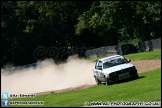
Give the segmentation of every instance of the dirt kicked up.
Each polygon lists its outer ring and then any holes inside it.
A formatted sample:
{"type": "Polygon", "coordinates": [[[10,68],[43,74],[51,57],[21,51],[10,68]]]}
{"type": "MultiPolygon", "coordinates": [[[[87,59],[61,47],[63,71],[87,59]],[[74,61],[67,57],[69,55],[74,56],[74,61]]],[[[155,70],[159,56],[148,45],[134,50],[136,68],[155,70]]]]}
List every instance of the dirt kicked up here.
{"type": "MultiPolygon", "coordinates": [[[[3,91],[4,92],[8,92],[10,94],[21,94],[19,93],[27,94],[34,93],[38,94],[42,94],[51,93],[52,91],[57,92],[63,92],[73,90],[81,89],[96,85],[96,83],[93,76],[92,71],[95,65],[95,62],[89,61],[83,59],[79,59],[74,57],[70,57],[67,61],[66,63],[61,63],[63,64],[56,65],[52,60],[48,59],[39,63],[38,64],[36,68],[32,68],[24,69],[17,71],[11,74],[5,70],[1,73],[1,95],[3,91]]],[[[135,65],[138,71],[138,73],[153,70],[161,67],[161,60],[141,60],[139,61],[131,61],[131,63],[135,65]]]]}
{"type": "Polygon", "coordinates": [[[81,59],[76,58],[71,57],[73,58],[69,58],[66,63],[63,63],[59,65],[56,65],[52,60],[48,59],[38,64],[35,69],[33,68],[23,69],[15,72],[11,74],[5,70],[4,69],[3,74],[1,71],[1,95],[3,91],[4,92],[8,92],[10,94],[26,93],[27,94],[32,93],[36,93],[49,91],[56,90],[60,90],[68,88],[72,88],[79,87],[83,85],[94,85],[95,83],[92,72],[92,68],[93,68],[95,63],[93,62],[81,59]]]}

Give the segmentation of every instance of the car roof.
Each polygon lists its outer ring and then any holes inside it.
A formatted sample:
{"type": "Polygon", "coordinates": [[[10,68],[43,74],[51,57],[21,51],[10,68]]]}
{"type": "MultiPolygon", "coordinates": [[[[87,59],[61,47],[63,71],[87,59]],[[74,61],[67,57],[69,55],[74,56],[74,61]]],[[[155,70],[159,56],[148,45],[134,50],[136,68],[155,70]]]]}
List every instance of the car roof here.
{"type": "Polygon", "coordinates": [[[103,61],[103,60],[115,57],[124,57],[121,55],[112,55],[114,56],[110,56],[99,59],[98,61],[103,61]]]}

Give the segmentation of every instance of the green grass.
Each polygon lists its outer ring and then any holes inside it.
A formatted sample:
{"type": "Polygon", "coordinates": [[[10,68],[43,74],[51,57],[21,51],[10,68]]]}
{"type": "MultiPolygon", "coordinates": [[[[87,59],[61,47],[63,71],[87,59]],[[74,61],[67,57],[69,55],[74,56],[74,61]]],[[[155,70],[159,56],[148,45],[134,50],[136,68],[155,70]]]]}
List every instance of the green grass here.
{"type": "MultiPolygon", "coordinates": [[[[126,82],[118,83],[108,86],[107,86],[103,84],[80,90],[73,91],[61,93],[56,93],[45,95],[40,95],[35,97],[37,98],[22,98],[10,99],[8,100],[17,101],[44,101],[44,105],[42,106],[55,106],[53,107],[62,106],[60,107],[67,106],[84,106],[84,103],[87,102],[99,101],[106,102],[110,102],[119,101],[117,102],[126,101],[132,102],[147,101],[161,101],[161,68],[158,69],[153,71],[152,71],[141,73],[139,73],[139,79],[134,80],[126,82]]],[[[9,106],[14,106],[12,105],[11,105],[9,106]]]]}
{"type": "MultiPolygon", "coordinates": [[[[156,51],[142,52],[136,53],[125,55],[126,58],[129,59],[136,61],[139,60],[161,60],[161,50],[154,50],[156,51]]],[[[103,57],[99,57],[97,58],[87,58],[87,60],[89,60],[94,61],[99,59],[103,57]]]]}
{"type": "Polygon", "coordinates": [[[161,50],[156,50],[156,51],[142,52],[133,54],[125,55],[126,58],[128,58],[132,60],[161,60],[161,50]]]}

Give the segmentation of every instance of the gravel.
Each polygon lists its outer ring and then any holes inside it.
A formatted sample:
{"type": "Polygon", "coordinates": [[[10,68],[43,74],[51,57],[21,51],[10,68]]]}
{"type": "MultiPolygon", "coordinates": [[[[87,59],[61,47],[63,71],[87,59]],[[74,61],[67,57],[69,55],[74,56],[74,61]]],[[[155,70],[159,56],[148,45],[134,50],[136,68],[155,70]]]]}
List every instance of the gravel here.
{"type": "Polygon", "coordinates": [[[161,60],[142,60],[138,61],[131,61],[131,63],[135,65],[137,69],[138,73],[150,71],[154,70],[161,67],[161,60]]]}

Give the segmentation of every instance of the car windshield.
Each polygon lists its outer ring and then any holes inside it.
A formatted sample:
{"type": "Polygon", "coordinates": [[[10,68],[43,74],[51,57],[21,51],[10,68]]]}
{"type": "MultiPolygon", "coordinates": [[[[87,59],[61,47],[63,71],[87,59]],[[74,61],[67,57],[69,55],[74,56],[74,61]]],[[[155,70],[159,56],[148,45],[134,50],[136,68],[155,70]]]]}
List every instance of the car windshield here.
{"type": "Polygon", "coordinates": [[[114,66],[126,63],[128,63],[127,59],[123,57],[119,58],[117,58],[111,59],[107,61],[104,63],[103,64],[103,69],[109,68],[114,66]]]}

